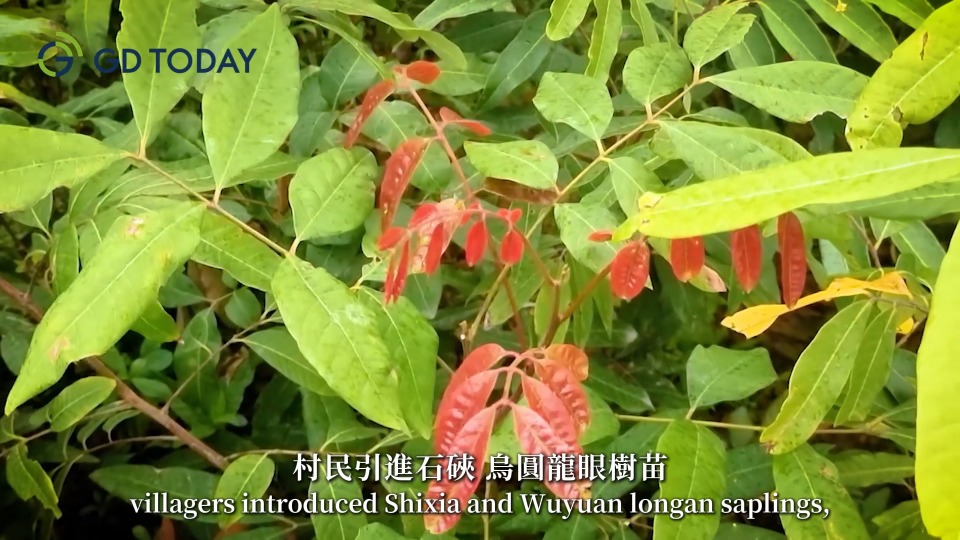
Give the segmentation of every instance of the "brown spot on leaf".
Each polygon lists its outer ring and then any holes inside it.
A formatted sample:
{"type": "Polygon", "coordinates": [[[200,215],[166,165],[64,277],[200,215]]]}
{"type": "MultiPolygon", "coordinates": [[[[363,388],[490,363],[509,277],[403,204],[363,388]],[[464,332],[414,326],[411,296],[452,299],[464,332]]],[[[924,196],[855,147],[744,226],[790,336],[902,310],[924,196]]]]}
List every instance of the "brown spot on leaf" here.
{"type": "Polygon", "coordinates": [[[54,343],[50,350],[50,357],[51,361],[57,361],[62,351],[70,345],[69,337],[61,336],[54,343]]]}

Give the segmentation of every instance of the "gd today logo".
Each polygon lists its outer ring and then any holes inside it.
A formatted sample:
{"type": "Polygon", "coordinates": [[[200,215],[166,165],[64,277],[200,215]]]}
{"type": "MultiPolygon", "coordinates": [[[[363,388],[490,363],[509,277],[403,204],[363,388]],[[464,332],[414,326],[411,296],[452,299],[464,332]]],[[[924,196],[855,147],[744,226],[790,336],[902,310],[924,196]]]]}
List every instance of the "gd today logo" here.
{"type": "Polygon", "coordinates": [[[74,56],[83,57],[83,53],[77,40],[68,34],[61,32],[57,32],[56,36],[59,40],[63,40],[72,45],[73,50],[66,44],[60,41],[52,41],[45,44],[40,50],[38,54],[38,65],[42,72],[49,76],[60,77],[64,75],[72,68],[74,61],[74,56]],[[55,47],[65,54],[54,56],[53,59],[64,64],[62,68],[56,71],[51,69],[45,65],[44,60],[47,53],[55,47]]]}
{"type": "MultiPolygon", "coordinates": [[[[163,48],[150,48],[147,61],[154,65],[153,72],[159,73],[167,69],[175,73],[183,73],[192,69],[199,73],[230,71],[237,73],[250,73],[250,64],[257,49],[224,49],[220,57],[210,49],[200,48],[193,51],[182,48],[167,49],[163,48]],[[242,67],[235,58],[235,53],[239,57],[242,67]]],[[[73,66],[75,57],[83,57],[83,53],[77,40],[65,32],[56,32],[57,40],[46,43],[38,52],[38,65],[42,72],[53,77],[63,77],[73,66]],[[54,60],[63,64],[58,70],[53,70],[44,63],[48,60],[54,60]],[[53,47],[64,53],[50,58],[45,58],[53,47]]],[[[143,58],[140,52],[134,49],[124,48],[118,50],[110,48],[101,48],[93,55],[93,66],[99,73],[111,73],[119,69],[122,73],[134,72],[140,69],[143,63],[143,58]]]]}

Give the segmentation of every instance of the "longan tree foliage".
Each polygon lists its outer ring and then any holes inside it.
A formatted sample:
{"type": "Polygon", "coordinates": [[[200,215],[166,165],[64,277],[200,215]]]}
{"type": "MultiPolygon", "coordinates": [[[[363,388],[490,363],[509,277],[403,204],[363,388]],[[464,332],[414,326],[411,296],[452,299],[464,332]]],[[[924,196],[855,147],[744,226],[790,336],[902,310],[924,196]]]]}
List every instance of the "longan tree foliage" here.
{"type": "Polygon", "coordinates": [[[956,538],[960,533],[960,417],[957,413],[960,302],[960,112],[960,1],[769,0],[761,3],[641,0],[280,0],[77,0],[0,2],[0,354],[6,366],[0,452],[5,465],[2,534],[12,537],[70,536],[79,521],[140,538],[378,538],[956,538]],[[783,499],[818,500],[830,515],[711,513],[675,518],[641,514],[477,514],[464,511],[472,497],[502,499],[537,493],[559,499],[756,499],[773,492],[783,499]],[[579,455],[665,453],[666,479],[502,480],[485,475],[493,454],[579,455]],[[474,476],[409,481],[297,478],[297,455],[467,455],[478,465],[474,476]],[[332,500],[403,494],[456,510],[430,514],[244,514],[243,499],[306,499],[332,500]],[[103,48],[235,54],[239,69],[177,69],[149,55],[136,69],[102,72],[93,53],[103,48]],[[130,501],[150,494],[231,502],[232,512],[154,515],[130,511],[130,501]],[[49,77],[37,65],[43,45],[67,33],[84,52],[62,78],[49,77]]]}

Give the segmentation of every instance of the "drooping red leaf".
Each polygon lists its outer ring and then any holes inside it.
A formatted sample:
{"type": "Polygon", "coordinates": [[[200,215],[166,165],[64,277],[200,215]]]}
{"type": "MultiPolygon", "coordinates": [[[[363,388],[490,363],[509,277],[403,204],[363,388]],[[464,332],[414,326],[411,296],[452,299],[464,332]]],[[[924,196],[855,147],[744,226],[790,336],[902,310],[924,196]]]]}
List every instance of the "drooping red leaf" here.
{"type": "Polygon", "coordinates": [[[754,289],[760,278],[762,267],[762,240],[759,225],[753,225],[731,232],[731,256],[736,277],[744,291],[749,293],[754,289]]]}
{"type": "Polygon", "coordinates": [[[545,356],[544,361],[557,363],[570,371],[578,382],[584,381],[588,376],[588,357],[585,352],[575,345],[569,344],[556,344],[548,347],[544,350],[545,356]]]}
{"type": "Polygon", "coordinates": [[[626,300],[631,300],[641,293],[646,284],[649,275],[650,255],[649,248],[643,240],[636,240],[621,248],[615,256],[611,264],[610,277],[611,291],[619,298],[626,300]]]}
{"type": "Polygon", "coordinates": [[[487,136],[492,133],[491,129],[483,123],[475,120],[465,119],[454,111],[446,107],[441,107],[439,114],[442,121],[447,124],[455,124],[461,126],[479,136],[487,136]]]}
{"type": "Polygon", "coordinates": [[[562,401],[552,389],[543,383],[531,377],[523,376],[521,384],[524,396],[530,408],[546,420],[558,437],[579,453],[583,452],[578,442],[579,433],[575,421],[562,401]]]}
{"type": "Polygon", "coordinates": [[[602,230],[600,231],[595,231],[588,235],[588,240],[595,242],[606,242],[612,239],[612,232],[607,230],[602,230]]]}
{"type": "MultiPolygon", "coordinates": [[[[530,408],[521,406],[513,406],[513,412],[515,432],[520,444],[521,451],[527,454],[536,454],[543,455],[546,461],[552,455],[562,454],[575,455],[583,452],[579,449],[569,444],[560,437],[548,421],[535,411],[530,408]]],[[[545,480],[544,485],[560,499],[577,499],[587,495],[580,482],[562,482],[545,480]]]]}
{"type": "Polygon", "coordinates": [[[541,363],[535,364],[535,372],[539,379],[560,397],[576,425],[578,434],[582,433],[590,423],[590,409],[586,394],[571,371],[559,363],[541,363]]]}
{"type": "Polygon", "coordinates": [[[704,265],[705,259],[705,252],[702,238],[698,237],[673,239],[670,246],[670,261],[674,274],[678,280],[685,282],[699,275],[704,265]]]}
{"type": "Polygon", "coordinates": [[[438,454],[448,454],[456,443],[458,433],[471,418],[486,406],[487,401],[492,393],[499,375],[497,371],[482,371],[468,377],[462,382],[454,387],[452,383],[446,390],[438,408],[434,428],[434,448],[438,454]]]}
{"type": "MultiPolygon", "coordinates": [[[[424,498],[438,502],[434,505],[439,509],[453,510],[453,501],[457,501],[459,510],[464,512],[468,500],[476,490],[482,477],[483,464],[486,458],[487,448],[497,414],[498,406],[490,406],[476,413],[455,435],[455,442],[444,455],[468,455],[472,456],[475,469],[471,479],[467,476],[455,482],[443,476],[441,481],[431,481],[424,498]]],[[[424,523],[427,530],[434,534],[441,534],[452,528],[460,520],[461,512],[448,512],[424,514],[424,523]]]]}
{"type": "Polygon", "coordinates": [[[423,138],[415,138],[403,141],[394,151],[385,163],[384,173],[380,188],[378,207],[382,210],[383,228],[387,227],[392,221],[393,216],[416,168],[419,164],[430,140],[423,138]]]}
{"type": "Polygon", "coordinates": [[[430,236],[424,267],[426,274],[430,275],[434,273],[439,266],[445,245],[445,228],[443,222],[434,227],[433,231],[430,236]]]}
{"type": "Polygon", "coordinates": [[[395,253],[384,287],[384,297],[386,304],[395,301],[403,291],[409,270],[409,263],[410,241],[404,241],[399,250],[399,254],[395,253]]]}
{"type": "Polygon", "coordinates": [[[428,61],[419,60],[411,63],[405,67],[404,72],[407,78],[414,80],[423,84],[431,84],[440,76],[441,72],[436,63],[428,61]]]}
{"type": "Polygon", "coordinates": [[[405,229],[401,227],[390,227],[382,233],[378,240],[378,249],[383,250],[388,250],[392,248],[403,238],[406,233],[405,229]]]}
{"type": "Polygon", "coordinates": [[[518,263],[522,258],[524,247],[524,242],[521,233],[514,228],[510,228],[501,241],[500,252],[500,257],[504,264],[509,265],[518,263]]]}
{"type": "Polygon", "coordinates": [[[359,108],[356,116],[345,137],[344,144],[344,148],[350,148],[356,141],[364,124],[377,106],[385,100],[395,90],[395,83],[391,80],[384,80],[377,83],[366,92],[359,108]]]}
{"type": "Polygon", "coordinates": [[[793,306],[802,295],[805,284],[807,269],[804,235],[801,223],[794,213],[786,213],[779,217],[777,230],[781,264],[781,284],[783,300],[786,305],[793,306]]]}
{"type": "Polygon", "coordinates": [[[488,234],[487,228],[484,220],[478,220],[468,231],[465,244],[465,256],[467,264],[472,267],[476,265],[482,259],[486,249],[488,234]]]}

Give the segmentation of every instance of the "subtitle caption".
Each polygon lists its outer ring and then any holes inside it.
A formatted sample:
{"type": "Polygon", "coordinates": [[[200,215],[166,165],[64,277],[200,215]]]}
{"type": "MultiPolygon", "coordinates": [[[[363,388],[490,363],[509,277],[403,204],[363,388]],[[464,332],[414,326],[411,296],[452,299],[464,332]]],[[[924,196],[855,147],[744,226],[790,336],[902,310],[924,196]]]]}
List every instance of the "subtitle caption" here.
{"type": "MultiPolygon", "coordinates": [[[[678,521],[688,515],[711,514],[742,514],[748,521],[765,514],[793,515],[802,521],[818,515],[825,519],[831,514],[820,499],[783,499],[775,492],[751,499],[726,499],[644,498],[632,493],[623,498],[558,499],[541,493],[526,493],[494,499],[471,497],[464,506],[454,499],[429,499],[424,492],[407,491],[387,494],[372,493],[362,498],[319,498],[315,491],[304,498],[251,498],[245,493],[238,499],[213,499],[179,498],[163,492],[147,492],[143,498],[128,500],[136,513],[175,515],[191,521],[200,515],[244,513],[248,515],[275,514],[375,514],[383,512],[405,514],[443,514],[458,513],[479,514],[549,513],[567,519],[575,514],[664,515],[678,521]]],[[[616,453],[575,455],[560,454],[551,456],[519,454],[514,465],[506,454],[490,455],[485,480],[516,481],[528,480],[554,482],[605,482],[665,481],[668,457],[661,453],[636,454],[616,453]]],[[[401,453],[385,455],[309,454],[297,455],[294,474],[299,481],[353,482],[382,481],[400,483],[476,479],[477,469],[471,455],[441,456],[409,456],[401,453]]]]}

